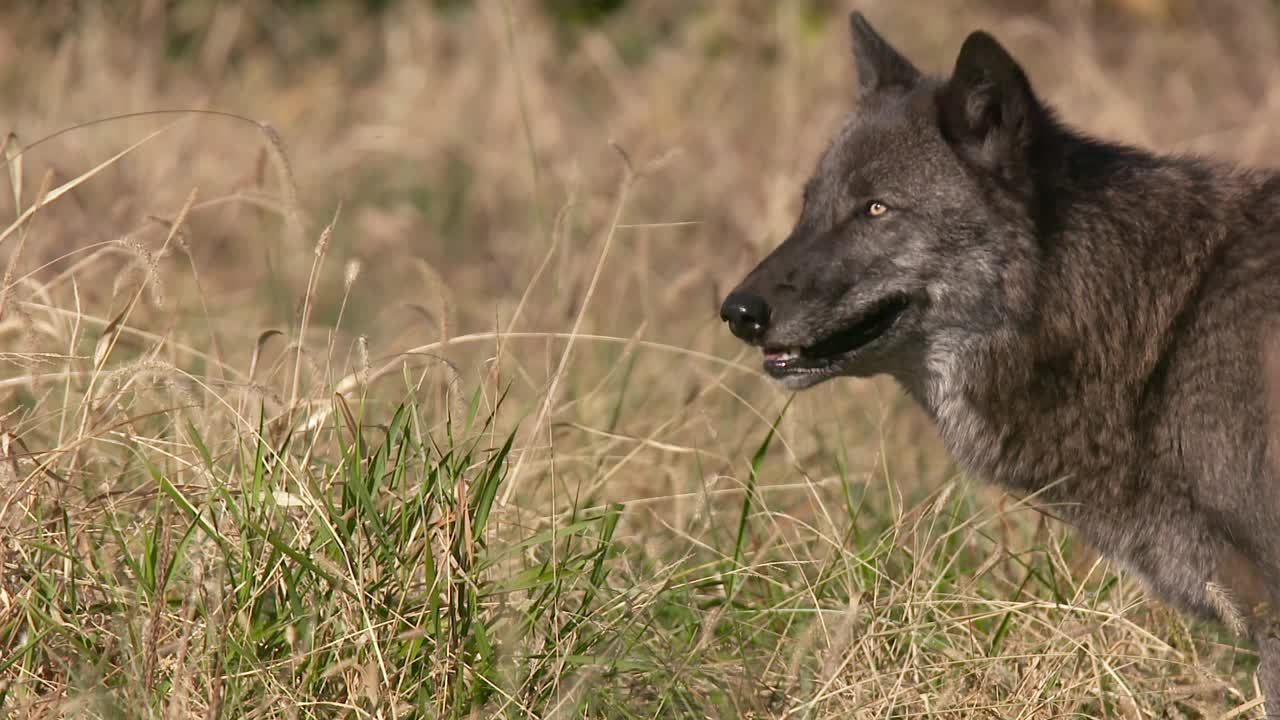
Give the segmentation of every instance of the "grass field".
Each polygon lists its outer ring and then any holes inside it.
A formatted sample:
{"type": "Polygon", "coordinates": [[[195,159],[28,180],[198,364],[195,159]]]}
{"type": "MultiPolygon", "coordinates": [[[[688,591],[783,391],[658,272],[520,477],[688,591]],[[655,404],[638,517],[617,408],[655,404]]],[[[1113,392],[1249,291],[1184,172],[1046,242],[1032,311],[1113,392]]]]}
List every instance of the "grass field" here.
{"type": "MultiPolygon", "coordinates": [[[[1070,531],[957,471],[926,420],[888,380],[844,381],[793,397],[772,386],[715,317],[720,296],[791,228],[803,179],[853,97],[843,2],[728,3],[634,0],[600,20],[525,0],[391,4],[375,12],[342,3],[183,2],[11,4],[0,23],[0,133],[6,133],[0,216],[0,716],[27,718],[575,717],[806,718],[1227,718],[1259,715],[1252,649],[1219,629],[1178,618],[1071,539],[1070,531]]],[[[1034,82],[1072,124],[1145,146],[1268,165],[1280,150],[1280,11],[1270,2],[952,0],[926,3],[868,0],[857,6],[926,68],[945,72],[968,30],[990,28],[1025,62],[1034,82]]]]}

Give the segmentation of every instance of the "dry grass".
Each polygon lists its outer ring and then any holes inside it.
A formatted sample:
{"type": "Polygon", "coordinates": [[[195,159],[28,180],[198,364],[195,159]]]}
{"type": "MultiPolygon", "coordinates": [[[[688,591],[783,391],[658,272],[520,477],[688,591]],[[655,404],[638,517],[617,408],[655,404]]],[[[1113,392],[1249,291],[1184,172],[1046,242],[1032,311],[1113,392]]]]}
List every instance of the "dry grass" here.
{"type": "MultiPolygon", "coordinates": [[[[372,18],[337,2],[289,15],[268,2],[10,8],[0,30],[0,126],[13,192],[0,192],[0,553],[0,710],[16,717],[667,717],[1246,717],[1258,715],[1252,653],[1212,627],[1188,626],[1071,544],[1069,533],[955,473],[928,424],[888,381],[845,382],[791,399],[767,383],[714,316],[719,295],[789,230],[803,177],[852,97],[843,5],[829,1],[748,4],[641,0],[597,29],[561,34],[527,3],[482,2],[452,13],[401,3],[372,18]],[[242,115],[149,112],[198,107],[242,115]]],[[[1115,138],[1263,164],[1280,148],[1280,30],[1268,2],[1170,2],[877,1],[858,5],[924,66],[945,70],[967,31],[981,24],[1005,40],[1069,121],[1115,138]]]]}

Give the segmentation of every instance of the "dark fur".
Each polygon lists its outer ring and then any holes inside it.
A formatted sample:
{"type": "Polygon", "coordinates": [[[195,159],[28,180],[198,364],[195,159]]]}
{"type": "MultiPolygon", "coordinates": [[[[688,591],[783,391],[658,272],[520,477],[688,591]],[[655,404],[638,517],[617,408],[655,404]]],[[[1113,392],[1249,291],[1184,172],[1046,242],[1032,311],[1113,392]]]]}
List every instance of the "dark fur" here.
{"type": "Polygon", "coordinates": [[[1094,546],[1140,578],[1153,594],[1181,608],[1244,627],[1259,646],[1269,717],[1280,717],[1280,639],[1275,639],[1280,590],[1280,261],[1280,176],[1183,157],[1165,157],[1093,139],[1064,126],[1034,93],[1021,68],[990,35],[976,31],[965,41],[950,79],[923,77],[855,12],[851,20],[860,88],[858,109],[834,140],[806,188],[804,207],[794,232],[744,280],[723,309],[737,334],[773,353],[771,371],[795,390],[841,375],[891,374],[932,414],[952,454],[971,471],[1036,500],[1077,528],[1094,546]],[[906,308],[876,340],[801,372],[778,365],[812,358],[778,350],[809,347],[875,314],[886,298],[904,298],[906,308]]]}

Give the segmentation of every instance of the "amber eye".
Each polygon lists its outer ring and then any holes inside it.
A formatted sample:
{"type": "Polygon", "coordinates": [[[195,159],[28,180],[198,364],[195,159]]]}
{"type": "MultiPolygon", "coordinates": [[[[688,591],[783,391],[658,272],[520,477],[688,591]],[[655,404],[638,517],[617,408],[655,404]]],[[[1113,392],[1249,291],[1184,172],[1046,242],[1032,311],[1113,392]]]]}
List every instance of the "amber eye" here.
{"type": "Polygon", "coordinates": [[[873,201],[868,204],[866,211],[867,215],[871,217],[878,217],[884,215],[888,210],[887,205],[879,201],[873,201]]]}

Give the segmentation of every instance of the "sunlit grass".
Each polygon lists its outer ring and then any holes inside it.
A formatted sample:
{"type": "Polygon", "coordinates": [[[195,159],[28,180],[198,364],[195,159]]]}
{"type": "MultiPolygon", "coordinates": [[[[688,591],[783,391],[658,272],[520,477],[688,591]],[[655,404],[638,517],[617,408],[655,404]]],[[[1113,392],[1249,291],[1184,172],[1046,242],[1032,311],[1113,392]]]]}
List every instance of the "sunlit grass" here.
{"type": "MultiPolygon", "coordinates": [[[[800,181],[850,97],[842,12],[811,4],[695,6],[662,0],[570,37],[515,2],[451,10],[395,4],[381,19],[355,18],[337,4],[261,36],[254,4],[218,3],[190,56],[162,58],[124,19],[98,15],[27,54],[42,70],[4,77],[21,95],[3,151],[8,184],[0,204],[0,713],[18,717],[647,717],[893,718],[1204,717],[1257,714],[1252,653],[1212,627],[1190,626],[1082,551],[1065,529],[959,475],[921,415],[886,381],[846,381],[792,398],[771,385],[715,318],[716,299],[789,228],[800,181]],[[113,116],[140,110],[211,105],[243,112],[113,116]],[[341,37],[328,52],[287,55],[314,34],[341,37]],[[93,49],[81,80],[59,68],[93,49]]],[[[1161,58],[1184,42],[1212,45],[1206,35],[1174,24],[1123,36],[1133,55],[1099,66],[1105,27],[1060,48],[1079,71],[1064,80],[1050,58],[1032,58],[1032,71],[1069,115],[1125,137],[1224,150],[1236,142],[1208,131],[1239,124],[1253,154],[1273,145],[1266,116],[1227,110],[1255,93],[1245,65],[1221,68],[1214,112],[1189,90],[1222,59],[1177,69],[1161,58]],[[1180,123],[1143,124],[1137,92],[1155,116],[1180,123]]],[[[991,3],[957,6],[944,24],[928,6],[878,4],[877,25],[943,60],[973,23],[995,24],[1017,49],[1041,42],[1049,21],[991,3]]]]}

